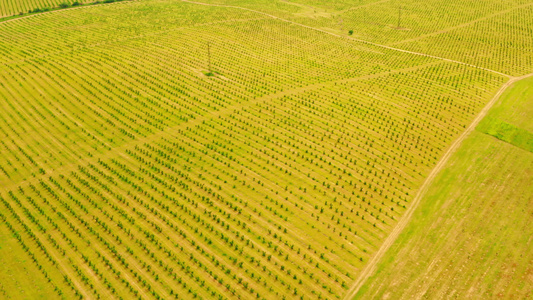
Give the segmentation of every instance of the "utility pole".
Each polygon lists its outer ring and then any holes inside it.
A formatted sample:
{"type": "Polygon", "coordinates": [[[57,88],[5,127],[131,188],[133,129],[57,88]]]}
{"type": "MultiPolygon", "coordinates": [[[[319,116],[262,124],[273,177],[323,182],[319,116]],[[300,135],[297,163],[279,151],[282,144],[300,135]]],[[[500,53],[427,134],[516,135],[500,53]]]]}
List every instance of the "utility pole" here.
{"type": "Polygon", "coordinates": [[[401,20],[401,10],[402,8],[400,4],[399,9],[398,20],[398,24],[397,28],[399,29],[400,28],[401,20]]]}
{"type": "Polygon", "coordinates": [[[210,42],[207,43],[208,49],[208,63],[209,73],[212,73],[211,66],[211,61],[210,46],[210,42]]]}

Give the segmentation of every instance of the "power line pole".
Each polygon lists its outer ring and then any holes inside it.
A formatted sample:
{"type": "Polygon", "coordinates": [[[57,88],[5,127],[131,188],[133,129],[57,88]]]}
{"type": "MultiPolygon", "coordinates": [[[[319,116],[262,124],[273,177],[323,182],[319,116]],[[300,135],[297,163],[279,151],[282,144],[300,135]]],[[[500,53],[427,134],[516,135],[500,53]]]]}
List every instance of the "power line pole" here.
{"type": "Polygon", "coordinates": [[[401,10],[402,8],[400,4],[399,8],[398,23],[397,29],[398,27],[398,29],[400,28],[401,20],[401,10]]]}
{"type": "Polygon", "coordinates": [[[210,46],[210,42],[207,43],[208,49],[208,65],[209,73],[213,72],[211,70],[211,61],[210,46]]]}

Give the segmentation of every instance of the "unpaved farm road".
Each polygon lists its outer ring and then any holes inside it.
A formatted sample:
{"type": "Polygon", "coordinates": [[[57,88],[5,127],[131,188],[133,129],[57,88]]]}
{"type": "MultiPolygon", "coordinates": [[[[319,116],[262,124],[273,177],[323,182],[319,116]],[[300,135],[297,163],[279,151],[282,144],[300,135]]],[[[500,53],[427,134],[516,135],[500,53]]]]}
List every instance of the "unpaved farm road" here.
{"type": "Polygon", "coordinates": [[[393,244],[409,222],[420,201],[426,193],[436,176],[445,166],[452,154],[454,154],[461,144],[469,135],[486,115],[490,109],[499,99],[506,89],[516,82],[529,77],[533,77],[533,73],[518,77],[513,77],[503,85],[489,102],[482,110],[468,127],[454,142],[449,148],[423,183],[417,193],[411,204],[395,227],[371,259],[365,266],[345,296],[343,300],[351,300],[370,276],[374,273],[376,266],[387,251],[393,244]]]}
{"type": "MultiPolygon", "coordinates": [[[[354,283],[348,291],[344,299],[349,300],[355,296],[361,287],[373,273],[377,264],[395,241],[409,222],[420,201],[427,191],[436,176],[445,166],[450,157],[459,148],[462,143],[486,115],[492,106],[496,103],[507,88],[516,82],[529,77],[533,77],[533,73],[518,77],[514,77],[497,71],[459,61],[454,60],[422,53],[414,52],[371,42],[337,34],[309,26],[301,24],[259,11],[237,6],[212,4],[185,0],[180,1],[194,4],[210,6],[226,7],[240,9],[255,12],[276,19],[342,38],[347,38],[351,40],[384,48],[391,50],[418,55],[455,63],[472,67],[501,75],[510,78],[499,90],[468,127],[454,142],[445,153],[420,187],[413,201],[400,220],[375,254],[365,266],[354,283]]],[[[35,16],[35,14],[23,17],[7,20],[0,23],[5,23],[35,16]]],[[[76,9],[85,8],[91,6],[84,6],[69,9],[76,9]]],[[[59,12],[64,10],[49,11],[49,13],[59,12]]]]}
{"type": "Polygon", "coordinates": [[[207,6],[222,7],[239,9],[253,12],[267,16],[285,22],[324,33],[330,35],[338,37],[344,38],[366,44],[391,50],[425,57],[432,58],[463,65],[487,71],[503,76],[510,78],[512,78],[512,76],[490,69],[451,59],[446,58],[423,53],[406,50],[385,45],[372,42],[334,33],[324,30],[285,19],[263,12],[247,8],[232,5],[214,4],[205,3],[201,2],[197,2],[189,0],[178,0],[183,2],[207,6]]]}
{"type": "Polygon", "coordinates": [[[487,71],[510,78],[497,92],[489,102],[476,117],[466,130],[458,137],[445,153],[420,187],[413,201],[400,220],[375,254],[365,266],[354,283],[353,283],[343,300],[350,300],[355,296],[361,287],[373,273],[377,264],[397,238],[409,222],[420,201],[427,191],[436,176],[445,166],[451,156],[485,116],[493,105],[497,102],[505,90],[514,83],[520,80],[533,76],[533,73],[519,77],[515,77],[493,70],[455,60],[431,55],[423,53],[415,52],[380,44],[341,35],[291,21],[273,15],[247,8],[237,6],[214,4],[205,3],[188,0],[180,0],[180,1],[194,4],[210,6],[226,7],[240,9],[255,12],[261,14],[283,21],[338,37],[346,38],[363,43],[368,44],[387,49],[416,55],[428,57],[459,64],[487,71]]]}

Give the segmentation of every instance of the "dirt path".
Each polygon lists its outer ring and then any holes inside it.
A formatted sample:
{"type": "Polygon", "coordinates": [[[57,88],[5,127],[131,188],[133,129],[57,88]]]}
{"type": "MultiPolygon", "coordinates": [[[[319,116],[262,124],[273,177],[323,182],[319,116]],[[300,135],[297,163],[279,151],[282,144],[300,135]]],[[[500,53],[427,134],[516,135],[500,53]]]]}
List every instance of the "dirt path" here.
{"type": "Polygon", "coordinates": [[[533,77],[533,73],[518,77],[513,77],[503,85],[489,102],[482,110],[465,131],[459,136],[455,142],[451,145],[421,186],[411,204],[395,227],[371,259],[365,266],[360,274],[349,290],[344,298],[346,300],[352,299],[366,281],[374,272],[376,266],[387,251],[393,244],[409,222],[420,201],[427,191],[435,178],[445,166],[452,154],[454,154],[461,144],[475,128],[488,112],[492,106],[496,103],[507,88],[516,82],[529,77],[533,77]]]}
{"type": "MultiPolygon", "coordinates": [[[[354,297],[364,283],[372,274],[377,264],[395,241],[411,219],[414,211],[436,176],[445,166],[448,160],[451,156],[459,147],[463,141],[475,128],[507,88],[517,81],[533,76],[533,73],[519,77],[515,77],[493,70],[450,59],[430,55],[396,48],[329,32],[324,30],[301,24],[259,11],[251,9],[235,6],[210,4],[185,0],[179,0],[184,2],[201,5],[232,8],[250,11],[257,13],[292,24],[338,37],[345,38],[359,42],[387,49],[436,59],[459,64],[487,71],[504,76],[509,78],[509,81],[504,84],[468,127],[449,148],[421,186],[415,198],[398,223],[390,234],[362,271],[357,279],[347,293],[344,299],[350,299],[354,297]]],[[[224,110],[196,120],[192,122],[186,122],[175,127],[191,126],[199,123],[206,118],[213,118],[219,115],[229,112],[238,107],[234,106],[224,110]]],[[[267,96],[247,104],[253,104],[286,94],[303,91],[315,85],[267,96]]],[[[169,133],[177,128],[170,128],[157,134],[132,142],[135,144],[147,141],[169,133]]],[[[4,23],[29,17],[35,16],[34,14],[29,16],[8,20],[0,23],[4,23]]],[[[117,148],[112,152],[117,152],[133,143],[130,143],[117,148]]],[[[77,163],[62,170],[66,170],[76,167],[77,163]]],[[[75,285],[80,288],[79,284],[75,281],[75,285]]],[[[84,7],[70,8],[73,9],[79,9],[84,7]]],[[[49,13],[56,12],[61,10],[47,12],[49,13]]],[[[110,155],[107,153],[101,156],[110,155]]]]}
{"type": "Polygon", "coordinates": [[[245,10],[265,15],[275,19],[313,30],[328,34],[334,36],[344,38],[355,41],[395,51],[421,56],[432,58],[463,65],[487,71],[503,76],[510,78],[514,78],[511,75],[505,74],[497,71],[474,65],[463,62],[445,58],[431,55],[423,53],[415,52],[380,44],[375,43],[368,41],[355,38],[345,35],[336,34],[325,30],[302,24],[289,20],[278,17],[270,14],[255,10],[247,8],[237,6],[205,3],[186,0],[180,0],[180,1],[188,3],[208,6],[223,7],[245,10]]]}
{"type": "MultiPolygon", "coordinates": [[[[285,19],[263,12],[247,8],[237,6],[217,4],[213,4],[184,0],[180,0],[180,1],[193,4],[218,7],[224,7],[245,10],[260,14],[289,23],[306,28],[324,33],[338,37],[345,38],[355,41],[395,51],[416,55],[432,58],[455,63],[479,69],[487,71],[510,78],[512,78],[512,76],[493,70],[455,60],[412,51],[405,50],[364,40],[359,39],[344,35],[337,34],[321,29],[309,26],[285,19]]],[[[21,17],[0,22],[0,24],[31,17],[44,14],[45,13],[52,13],[67,10],[87,8],[94,5],[87,5],[78,7],[57,10],[21,17]]],[[[108,5],[127,2],[137,1],[139,0],[127,0],[123,1],[106,4],[99,4],[102,5],[108,5]]],[[[532,4],[527,4],[521,6],[527,6],[532,4]]],[[[448,30],[452,30],[454,28],[448,28],[448,30]]],[[[463,26],[469,25],[467,24],[463,26]]]]}
{"type": "Polygon", "coordinates": [[[104,159],[109,157],[113,154],[124,155],[125,150],[138,145],[156,140],[162,137],[173,137],[174,133],[186,128],[202,124],[205,121],[229,114],[244,107],[248,107],[271,100],[272,99],[304,92],[329,85],[333,85],[337,83],[343,83],[374,78],[396,73],[415,70],[436,64],[437,62],[430,62],[430,63],[408,68],[389,71],[375,74],[365,75],[357,77],[340,79],[331,81],[316,83],[309,85],[286,90],[276,93],[263,96],[246,102],[238,103],[220,110],[212,112],[189,121],[184,122],[171,127],[166,128],[153,134],[130,141],[103,153],[77,160],[58,168],[49,171],[44,174],[18,181],[2,184],[0,182],[0,192],[5,191],[6,192],[23,184],[37,183],[39,179],[46,178],[54,174],[63,174],[77,169],[79,165],[85,165],[96,162],[100,159],[104,159]]]}
{"type": "Polygon", "coordinates": [[[415,41],[429,37],[434,36],[451,31],[457,29],[469,26],[478,22],[482,21],[501,15],[508,13],[515,10],[524,8],[533,5],[533,3],[529,3],[521,5],[515,7],[494,13],[477,19],[466,23],[464,23],[438,31],[423,35],[410,39],[408,39],[389,44],[390,46],[402,44],[410,42],[415,41]]]}

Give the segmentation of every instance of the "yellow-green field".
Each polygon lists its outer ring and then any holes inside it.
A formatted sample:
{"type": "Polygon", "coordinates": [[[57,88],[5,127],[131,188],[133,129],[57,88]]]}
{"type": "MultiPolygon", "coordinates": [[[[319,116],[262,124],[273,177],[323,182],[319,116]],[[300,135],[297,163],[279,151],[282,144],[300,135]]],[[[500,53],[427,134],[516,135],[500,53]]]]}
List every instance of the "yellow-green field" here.
{"type": "MultiPolygon", "coordinates": [[[[127,299],[342,299],[409,207],[416,193],[439,160],[505,83],[514,76],[533,72],[531,52],[494,43],[512,25],[512,41],[525,49],[530,46],[529,1],[473,3],[465,7],[457,0],[446,9],[457,12],[457,19],[432,23],[431,6],[420,6],[420,23],[411,21],[411,31],[357,22],[347,16],[369,8],[387,14],[379,5],[398,5],[393,1],[213,1],[206,4],[172,0],[146,0],[80,7],[0,22],[0,298],[127,299]],[[494,32],[473,50],[478,24],[500,22],[506,25],[493,28],[494,32]],[[433,50],[452,30],[464,30],[466,44],[447,43],[433,50]],[[466,53],[470,50],[490,52],[490,59],[466,53]],[[342,15],[344,29],[336,28],[342,15]]],[[[405,10],[420,2],[401,2],[405,10]]],[[[529,131],[525,121],[511,124],[529,131]]]]}
{"type": "MultiPolygon", "coordinates": [[[[73,7],[78,7],[87,4],[97,4],[104,3],[105,0],[92,0],[94,1],[86,0],[0,0],[0,21],[13,17],[22,16],[33,13],[42,13],[57,9],[63,9],[73,7]]],[[[114,0],[108,0],[106,3],[116,2],[114,0]]],[[[119,1],[123,0],[115,0],[119,1]]]]}
{"type": "MultiPolygon", "coordinates": [[[[356,298],[361,299],[376,299],[457,298],[461,299],[480,298],[528,299],[533,297],[533,257],[532,244],[533,230],[531,224],[533,220],[533,153],[476,130],[455,154],[430,189],[409,225],[378,266],[377,273],[367,281],[356,298]]],[[[531,129],[533,98],[533,77],[517,83],[503,95],[501,100],[491,111],[486,119],[495,120],[506,120],[524,130],[531,129]]]]}

